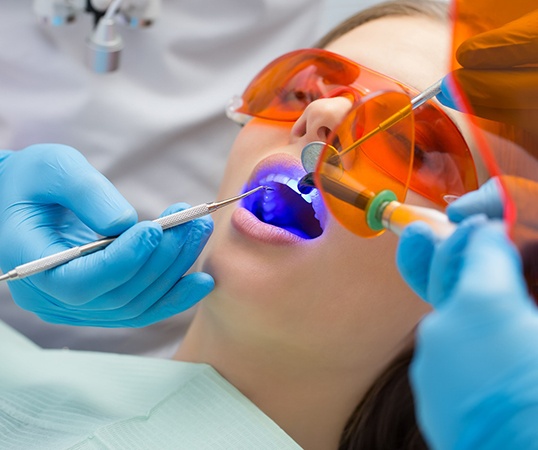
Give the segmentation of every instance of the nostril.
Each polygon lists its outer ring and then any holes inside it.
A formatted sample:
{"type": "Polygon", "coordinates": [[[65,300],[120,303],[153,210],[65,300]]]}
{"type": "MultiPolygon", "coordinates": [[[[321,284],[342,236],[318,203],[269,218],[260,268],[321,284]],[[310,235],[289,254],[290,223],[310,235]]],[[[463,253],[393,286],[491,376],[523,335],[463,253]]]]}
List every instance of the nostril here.
{"type": "Polygon", "coordinates": [[[329,128],[325,126],[321,126],[320,128],[319,126],[317,133],[318,139],[324,142],[326,142],[331,132],[330,128],[329,128]]]}

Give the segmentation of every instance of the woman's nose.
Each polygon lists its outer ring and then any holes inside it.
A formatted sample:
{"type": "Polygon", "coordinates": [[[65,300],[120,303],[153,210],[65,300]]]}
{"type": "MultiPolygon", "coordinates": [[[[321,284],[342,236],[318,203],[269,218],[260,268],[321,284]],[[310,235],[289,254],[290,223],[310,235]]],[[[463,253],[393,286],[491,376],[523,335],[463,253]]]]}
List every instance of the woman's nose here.
{"type": "Polygon", "coordinates": [[[331,132],[341,123],[352,106],[352,102],[346,97],[337,97],[333,98],[327,98],[316,100],[309,104],[306,108],[303,113],[293,126],[291,132],[291,143],[299,142],[304,145],[314,141],[321,141],[326,142],[331,132]]]}

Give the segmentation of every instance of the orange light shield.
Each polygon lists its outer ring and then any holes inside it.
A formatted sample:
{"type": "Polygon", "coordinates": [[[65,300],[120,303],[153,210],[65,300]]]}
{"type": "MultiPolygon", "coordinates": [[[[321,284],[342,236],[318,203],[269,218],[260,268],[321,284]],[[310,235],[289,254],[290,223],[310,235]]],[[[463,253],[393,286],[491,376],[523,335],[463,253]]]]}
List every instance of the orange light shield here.
{"type": "Polygon", "coordinates": [[[403,201],[408,187],[413,165],[414,131],[414,116],[411,112],[410,99],[406,94],[395,92],[383,92],[366,97],[356,104],[337,129],[333,132],[321,154],[314,175],[315,182],[318,187],[329,210],[342,226],[361,237],[371,237],[380,234],[383,230],[372,230],[368,224],[366,214],[368,203],[376,195],[385,190],[391,190],[399,201],[403,201]],[[410,111],[404,118],[387,129],[374,134],[359,145],[354,144],[361,138],[374,130],[384,121],[405,108],[410,111]],[[349,195],[351,191],[357,195],[349,195]]]}
{"type": "Polygon", "coordinates": [[[518,247],[523,258],[525,276],[531,293],[538,300],[538,39],[538,8],[536,0],[514,0],[492,4],[491,0],[455,0],[453,4],[455,21],[454,26],[452,88],[457,93],[456,100],[458,108],[470,113],[469,120],[481,156],[490,174],[500,176],[505,202],[505,218],[510,225],[510,235],[518,247]]]}

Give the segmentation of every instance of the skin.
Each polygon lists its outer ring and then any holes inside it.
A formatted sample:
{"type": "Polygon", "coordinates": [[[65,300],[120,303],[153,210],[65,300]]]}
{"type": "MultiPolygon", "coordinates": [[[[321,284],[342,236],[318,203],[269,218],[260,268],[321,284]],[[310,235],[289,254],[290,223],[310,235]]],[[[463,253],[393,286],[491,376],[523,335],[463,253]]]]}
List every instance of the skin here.
{"type": "MultiPolygon", "coordinates": [[[[398,275],[394,260],[397,238],[389,232],[371,240],[358,238],[327,216],[323,234],[314,240],[303,240],[290,244],[267,242],[239,232],[233,223],[237,208],[230,206],[215,215],[215,231],[201,259],[203,269],[215,277],[216,287],[213,293],[201,303],[191,328],[176,357],[180,360],[209,363],[279,425],[305,449],[336,449],[344,425],[365,392],[384,368],[408,343],[414,328],[429,307],[414,295],[398,275]]],[[[424,17],[389,17],[370,22],[344,35],[327,48],[422,90],[442,76],[448,63],[445,59],[450,47],[450,28],[444,24],[424,17]]],[[[309,142],[325,138],[328,131],[337,125],[351,104],[344,98],[316,100],[309,105],[300,119],[293,125],[254,119],[240,131],[233,147],[220,191],[220,198],[232,196],[241,191],[256,165],[267,158],[283,160],[290,164],[299,164],[301,149],[309,142]]],[[[416,194],[409,193],[408,203],[431,206],[416,194]]]]}

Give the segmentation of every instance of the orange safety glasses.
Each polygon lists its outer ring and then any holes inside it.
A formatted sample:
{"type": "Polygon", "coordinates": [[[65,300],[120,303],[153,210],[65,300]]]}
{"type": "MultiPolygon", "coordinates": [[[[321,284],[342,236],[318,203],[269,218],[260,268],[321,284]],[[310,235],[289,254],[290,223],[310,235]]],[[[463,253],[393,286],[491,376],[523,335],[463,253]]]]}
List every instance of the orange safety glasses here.
{"type": "MultiPolygon", "coordinates": [[[[391,189],[402,202],[408,187],[442,207],[446,206],[448,197],[461,195],[478,187],[475,168],[469,148],[456,126],[440,107],[429,100],[395,125],[365,141],[362,145],[340,157],[337,164],[332,163],[329,147],[323,152],[316,172],[318,177],[335,180],[353,190],[375,194],[385,189],[391,189]]],[[[338,151],[348,147],[392,115],[410,104],[410,99],[418,94],[417,90],[341,56],[322,49],[306,49],[292,52],[279,57],[263,69],[251,82],[241,97],[234,98],[227,110],[228,117],[244,125],[251,117],[292,122],[299,118],[308,104],[318,99],[345,96],[352,99],[354,106],[344,121],[333,133],[329,144],[338,151]]],[[[368,228],[364,219],[364,212],[330,195],[319,178],[317,183],[329,209],[345,227],[362,236],[380,234],[368,228]]]]}

